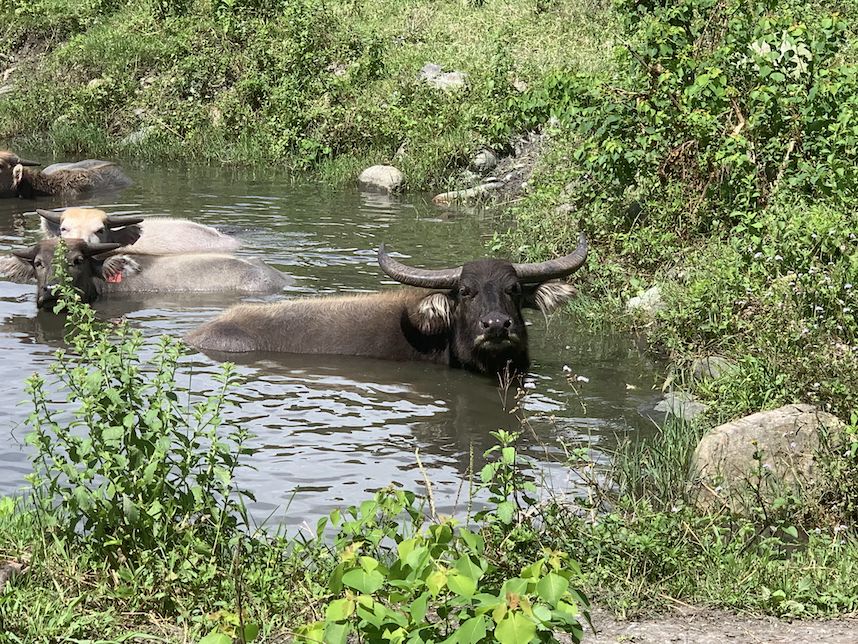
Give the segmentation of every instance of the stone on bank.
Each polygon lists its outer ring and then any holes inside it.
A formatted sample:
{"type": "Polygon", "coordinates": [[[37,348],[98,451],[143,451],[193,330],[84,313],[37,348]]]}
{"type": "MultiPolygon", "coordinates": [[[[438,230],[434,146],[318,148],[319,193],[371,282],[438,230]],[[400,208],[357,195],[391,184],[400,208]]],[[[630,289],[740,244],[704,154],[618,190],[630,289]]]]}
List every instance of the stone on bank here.
{"type": "Polygon", "coordinates": [[[364,170],[359,176],[357,181],[360,188],[367,190],[392,193],[401,191],[404,184],[404,176],[402,172],[394,166],[388,165],[375,165],[364,170]]]}
{"type": "Polygon", "coordinates": [[[709,507],[725,505],[736,511],[742,510],[740,497],[751,489],[759,489],[765,498],[770,500],[778,496],[784,487],[801,488],[815,483],[815,463],[820,444],[819,437],[821,431],[838,431],[846,425],[836,417],[809,404],[791,404],[777,409],[756,413],[716,427],[701,439],[692,457],[691,475],[698,506],[709,507]]]}

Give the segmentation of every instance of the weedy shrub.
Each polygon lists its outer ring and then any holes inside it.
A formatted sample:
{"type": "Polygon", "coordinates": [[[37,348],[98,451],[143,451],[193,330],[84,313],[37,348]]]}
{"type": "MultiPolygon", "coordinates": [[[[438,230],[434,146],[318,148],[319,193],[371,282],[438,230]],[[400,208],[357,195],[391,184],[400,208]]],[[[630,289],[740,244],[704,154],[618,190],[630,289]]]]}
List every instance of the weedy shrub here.
{"type": "Polygon", "coordinates": [[[242,499],[251,496],[237,486],[234,476],[240,459],[252,454],[246,429],[225,422],[223,412],[230,405],[228,391],[237,379],[233,365],[225,364],[216,379],[219,388],[197,403],[175,384],[182,351],[177,340],[162,337],[152,357],[143,354],[143,337],[123,321],[111,326],[97,321],[91,308],[81,302],[63,267],[65,253],[57,252],[57,272],[63,276],[56,312],[65,312],[68,350],[58,350],[48,379],[34,374],[26,384],[34,408],[27,422],[32,430],[27,439],[34,448],[32,482],[39,521],[61,539],[101,555],[126,583],[137,579],[168,607],[182,595],[179,589],[217,584],[222,565],[227,567],[248,523],[242,499]]]}
{"type": "MultiPolygon", "coordinates": [[[[335,511],[316,525],[319,540],[328,524],[338,527],[333,547],[339,561],[328,579],[329,598],[324,609],[325,619],[305,625],[299,632],[300,641],[345,642],[355,636],[367,642],[461,642],[496,641],[504,643],[555,642],[555,631],[568,632],[574,642],[582,641],[581,618],[588,619],[586,598],[572,585],[580,578],[580,570],[564,551],[545,549],[521,567],[518,575],[509,576],[509,569],[498,564],[498,551],[505,546],[491,526],[482,535],[449,519],[432,522],[424,521],[423,509],[413,493],[389,488],[376,494],[374,498],[344,512],[335,511]]],[[[501,445],[488,451],[487,458],[499,449],[502,457],[487,464],[482,477],[490,496],[490,506],[478,515],[492,525],[504,525],[506,530],[529,520],[515,512],[523,480],[512,434],[498,433],[501,445]]],[[[535,500],[524,494],[520,499],[529,507],[535,500]]]]}

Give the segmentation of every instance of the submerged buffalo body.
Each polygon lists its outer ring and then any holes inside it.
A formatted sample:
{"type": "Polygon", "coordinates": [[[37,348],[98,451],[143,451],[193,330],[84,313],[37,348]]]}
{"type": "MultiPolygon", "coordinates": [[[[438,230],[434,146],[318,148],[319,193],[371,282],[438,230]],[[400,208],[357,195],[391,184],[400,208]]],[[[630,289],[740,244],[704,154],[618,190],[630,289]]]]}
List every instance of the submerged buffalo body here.
{"type": "Polygon", "coordinates": [[[212,227],[184,219],[157,217],[147,219],[132,215],[109,215],[101,209],[75,207],[60,211],[36,209],[42,220],[42,230],[47,236],[80,239],[92,243],[119,243],[129,246],[122,251],[135,255],[163,255],[210,252],[228,253],[235,250],[241,245],[237,238],[219,232],[212,227]]]}
{"type": "MultiPolygon", "coordinates": [[[[197,292],[246,294],[279,292],[292,281],[287,276],[257,260],[237,257],[233,255],[211,253],[165,256],[150,256],[108,255],[120,248],[119,244],[90,244],[81,240],[67,240],[67,270],[75,287],[82,295],[83,301],[90,302],[105,294],[144,293],[182,293],[197,292]]],[[[37,307],[50,309],[56,301],[53,261],[58,239],[43,240],[29,249],[13,252],[13,256],[2,260],[0,270],[14,281],[37,281],[37,307]]]]}
{"type": "Polygon", "coordinates": [[[188,334],[187,342],[203,350],[230,352],[258,351],[352,355],[395,360],[422,360],[489,374],[526,371],[529,364],[526,328],[521,309],[534,308],[548,313],[570,298],[575,291],[567,283],[551,280],[571,274],[585,263],[587,240],[581,235],[577,250],[566,257],[537,264],[516,264],[496,259],[478,260],[453,269],[436,271],[412,268],[395,261],[380,248],[379,261],[383,270],[400,283],[421,287],[368,295],[295,299],[271,304],[242,304],[234,307],[188,334]]]}
{"type": "Polygon", "coordinates": [[[33,167],[41,164],[35,162],[23,160],[9,151],[0,151],[0,197],[17,197],[30,198],[55,195],[74,198],[82,195],[119,190],[132,185],[132,181],[127,177],[121,168],[112,162],[93,159],[70,163],[57,163],[40,170],[33,167]]]}

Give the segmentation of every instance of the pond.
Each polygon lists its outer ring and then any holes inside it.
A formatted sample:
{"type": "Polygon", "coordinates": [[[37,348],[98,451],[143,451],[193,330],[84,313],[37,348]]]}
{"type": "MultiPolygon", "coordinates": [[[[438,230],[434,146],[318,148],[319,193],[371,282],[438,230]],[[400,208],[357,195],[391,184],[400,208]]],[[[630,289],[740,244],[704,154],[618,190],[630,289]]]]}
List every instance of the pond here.
{"type": "MultiPolygon", "coordinates": [[[[414,490],[424,490],[424,476],[417,464],[416,451],[431,483],[439,513],[462,512],[468,502],[467,475],[494,441],[488,433],[499,428],[518,429],[526,418],[522,450],[541,463],[547,484],[562,492],[574,485],[563,462],[564,450],[589,445],[603,459],[622,437],[651,433],[655,427],[646,414],[655,401],[659,371],[626,335],[606,331],[597,334],[578,329],[573,318],[559,312],[547,322],[538,312],[529,312],[533,366],[517,413],[508,413],[515,394],[502,392],[491,379],[432,365],[325,356],[259,355],[237,360],[244,382],[238,391],[237,419],[251,428],[258,451],[253,470],[242,470],[239,482],[253,491],[258,501],[250,506],[255,519],[293,526],[312,521],[333,508],[360,501],[370,492],[392,483],[414,490]]],[[[295,278],[295,285],[280,295],[249,300],[399,288],[381,273],[374,258],[380,241],[415,265],[439,268],[482,256],[495,222],[489,213],[438,210],[427,195],[386,196],[292,182],[270,171],[197,167],[130,167],[126,168],[136,185],[118,195],[82,202],[115,213],[187,217],[236,235],[243,241],[239,254],[258,257],[295,278]]],[[[61,323],[53,314],[36,314],[34,286],[0,282],[0,496],[20,489],[30,468],[24,441],[29,404],[25,403],[24,378],[34,371],[44,372],[62,341],[61,323]]],[[[181,335],[236,301],[235,296],[196,295],[164,296],[101,300],[96,306],[100,317],[125,316],[148,336],[181,335]]],[[[50,199],[35,201],[0,199],[0,255],[39,238],[35,206],[48,208],[64,204],[50,199]]],[[[189,360],[194,365],[193,389],[207,390],[218,363],[200,353],[189,360]]]]}

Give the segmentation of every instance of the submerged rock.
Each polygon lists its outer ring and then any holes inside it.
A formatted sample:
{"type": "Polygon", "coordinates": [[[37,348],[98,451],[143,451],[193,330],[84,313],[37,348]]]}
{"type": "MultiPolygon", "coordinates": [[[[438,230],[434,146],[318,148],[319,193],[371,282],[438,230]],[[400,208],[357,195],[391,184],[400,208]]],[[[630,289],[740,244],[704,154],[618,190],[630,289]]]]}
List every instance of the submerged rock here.
{"type": "Polygon", "coordinates": [[[357,180],[359,186],[363,189],[373,190],[392,193],[400,191],[404,183],[404,176],[402,172],[394,166],[388,165],[375,165],[364,170],[359,176],[357,180]]]}
{"type": "Polygon", "coordinates": [[[768,499],[774,498],[783,487],[800,487],[814,481],[814,464],[821,430],[837,431],[845,424],[834,416],[808,404],[793,404],[769,411],[759,412],[719,426],[703,437],[694,452],[691,465],[692,483],[697,487],[697,502],[704,506],[723,503],[739,510],[741,493],[749,489],[758,490],[768,499]]]}

